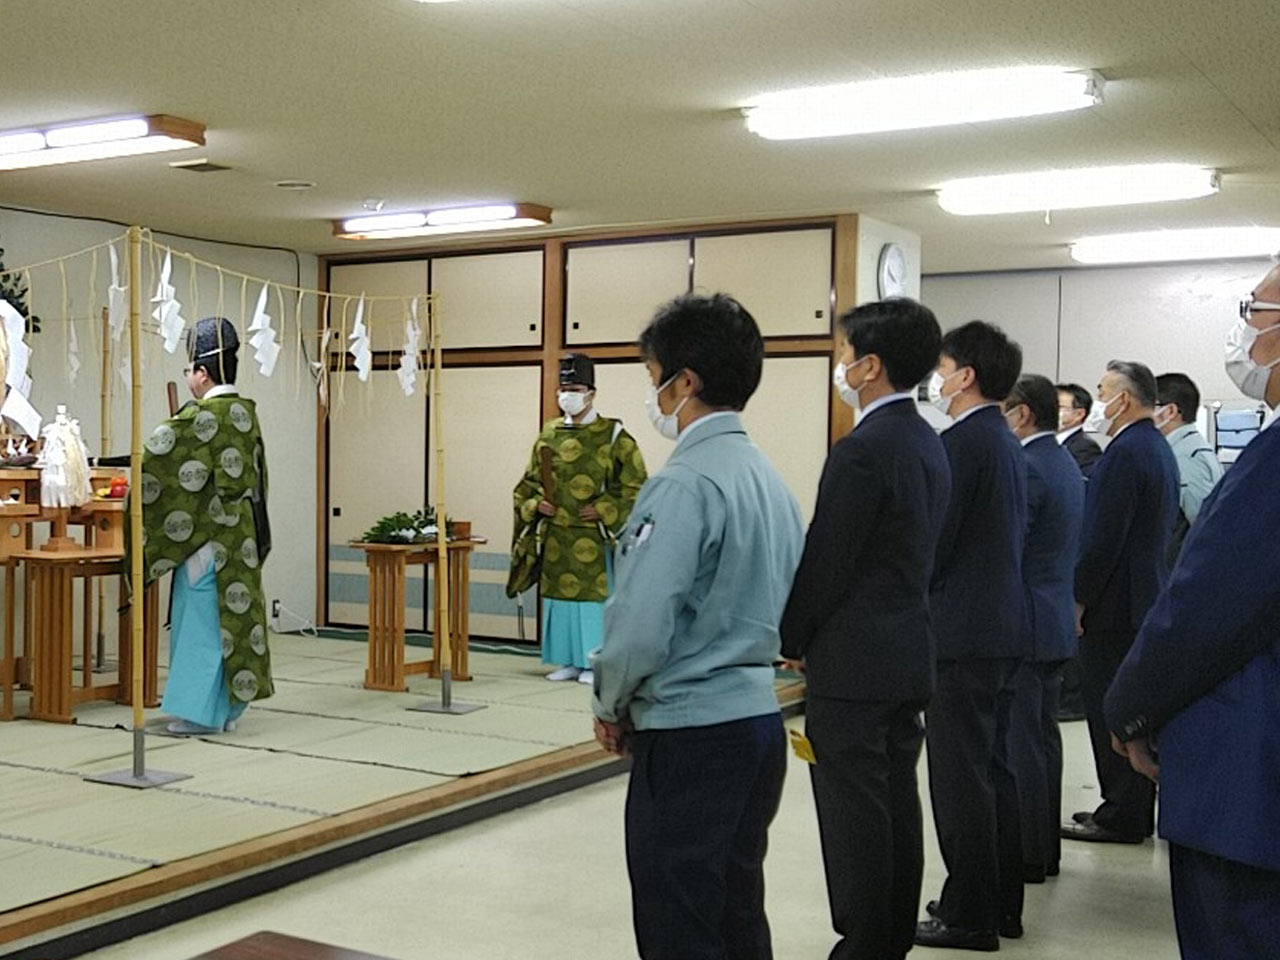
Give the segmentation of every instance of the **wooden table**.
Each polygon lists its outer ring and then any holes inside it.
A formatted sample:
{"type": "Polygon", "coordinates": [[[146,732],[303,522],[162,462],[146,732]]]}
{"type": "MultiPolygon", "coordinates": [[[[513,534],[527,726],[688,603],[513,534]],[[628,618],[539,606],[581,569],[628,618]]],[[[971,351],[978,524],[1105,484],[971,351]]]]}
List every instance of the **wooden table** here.
{"type": "MultiPolygon", "coordinates": [[[[436,678],[440,675],[441,615],[440,571],[437,566],[438,550],[436,544],[382,544],[354,542],[350,545],[364,551],[369,572],[369,604],[368,663],[364,686],[368,689],[402,692],[407,690],[406,676],[423,673],[436,678]],[[432,565],[436,584],[433,614],[433,655],[431,660],[405,663],[405,615],[406,569],[409,564],[432,565]]],[[[453,680],[470,680],[468,661],[470,556],[476,545],[487,542],[483,539],[469,538],[448,541],[448,590],[451,601],[449,630],[452,640],[451,669],[453,680]]]]}
{"type": "MultiPolygon", "coordinates": [[[[100,700],[128,702],[131,690],[132,667],[128,611],[120,615],[119,669],[116,684],[93,684],[94,601],[91,586],[97,576],[120,576],[123,597],[124,500],[94,501],[69,511],[42,507],[39,500],[39,470],[0,470],[0,499],[17,502],[0,503],[0,563],[4,576],[4,624],[3,655],[0,659],[0,720],[14,719],[14,689],[21,685],[32,687],[31,718],[56,722],[73,723],[72,707],[78,703],[100,700]],[[81,684],[74,685],[74,582],[79,579],[84,581],[82,670],[81,684]],[[17,571],[23,565],[27,571],[23,593],[24,623],[23,657],[16,656],[17,571]],[[54,535],[44,549],[32,549],[32,524],[51,521],[54,535]],[[66,536],[67,525],[84,527],[84,544],[77,543],[66,536]]],[[[159,704],[157,673],[159,616],[159,594],[155,584],[144,594],[144,699],[147,707],[159,704]]],[[[95,487],[120,471],[92,470],[95,487]]]]}
{"type": "Polygon", "coordinates": [[[347,949],[320,942],[298,938],[273,932],[263,931],[199,955],[190,960],[389,960],[384,957],[347,949]]]}

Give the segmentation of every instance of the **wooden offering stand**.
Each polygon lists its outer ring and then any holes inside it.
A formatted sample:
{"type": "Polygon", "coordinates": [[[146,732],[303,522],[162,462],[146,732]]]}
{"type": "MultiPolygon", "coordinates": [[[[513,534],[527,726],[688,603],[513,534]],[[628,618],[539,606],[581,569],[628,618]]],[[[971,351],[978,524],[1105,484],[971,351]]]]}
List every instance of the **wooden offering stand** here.
{"type": "MultiPolygon", "coordinates": [[[[73,707],[78,703],[100,700],[128,701],[133,667],[128,644],[121,643],[117,683],[93,685],[94,577],[120,576],[123,597],[125,500],[94,500],[76,508],[46,508],[40,504],[40,471],[36,469],[0,469],[0,543],[0,566],[4,573],[4,645],[0,668],[0,720],[14,719],[14,689],[21,685],[32,688],[31,718],[62,723],[74,722],[73,707]],[[74,582],[83,580],[82,661],[80,685],[74,685],[74,582]],[[27,574],[23,590],[24,628],[23,658],[16,657],[16,577],[19,566],[25,564],[27,574]],[[51,537],[40,549],[33,549],[32,524],[39,522],[51,523],[51,537]],[[70,525],[84,528],[84,544],[67,535],[70,525]]],[[[154,584],[144,595],[144,699],[148,707],[158,705],[157,671],[159,602],[154,584]]],[[[90,480],[95,488],[123,472],[115,469],[93,469],[90,480]]],[[[120,637],[129,637],[130,611],[119,616],[120,637]]]]}
{"type": "MultiPolygon", "coordinates": [[[[365,552],[369,575],[369,608],[368,661],[364,686],[368,689],[401,692],[407,691],[406,676],[425,673],[434,678],[440,676],[442,615],[438,551],[436,542],[391,544],[356,541],[350,545],[365,552]],[[409,564],[432,566],[436,584],[432,631],[433,655],[431,660],[405,663],[405,615],[406,571],[409,564]]],[[[470,522],[454,522],[455,538],[447,542],[450,607],[448,628],[452,639],[451,668],[453,679],[464,681],[471,679],[468,662],[470,556],[475,547],[488,541],[470,536],[470,522]]]]}

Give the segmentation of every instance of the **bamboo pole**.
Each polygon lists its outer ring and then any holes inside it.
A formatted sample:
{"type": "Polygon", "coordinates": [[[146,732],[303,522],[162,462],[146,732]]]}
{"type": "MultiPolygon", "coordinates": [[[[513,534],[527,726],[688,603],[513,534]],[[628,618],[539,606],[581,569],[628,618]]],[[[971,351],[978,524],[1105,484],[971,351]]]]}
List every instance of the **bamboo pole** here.
{"type": "MultiPolygon", "coordinates": [[[[100,398],[100,456],[105,457],[110,456],[110,439],[111,435],[110,402],[111,354],[109,328],[109,309],[104,307],[101,314],[102,328],[102,380],[100,398]]],[[[95,578],[97,593],[97,611],[95,657],[95,669],[100,671],[105,668],[105,584],[101,578],[95,578]]]]}
{"type": "Polygon", "coordinates": [[[442,346],[438,318],[433,318],[432,327],[433,362],[433,428],[436,450],[436,486],[437,566],[435,582],[440,593],[438,601],[440,613],[440,639],[439,650],[442,685],[442,706],[447,710],[451,705],[452,657],[449,576],[445,484],[445,462],[442,408],[442,346]]]}
{"type": "Polygon", "coordinates": [[[130,533],[131,583],[133,614],[130,620],[132,659],[132,718],[135,744],[133,770],[135,778],[144,778],[145,772],[142,744],[143,726],[144,624],[143,579],[142,438],[142,397],[140,343],[141,305],[141,228],[132,225],[128,232],[129,264],[131,390],[130,509],[130,533]]]}

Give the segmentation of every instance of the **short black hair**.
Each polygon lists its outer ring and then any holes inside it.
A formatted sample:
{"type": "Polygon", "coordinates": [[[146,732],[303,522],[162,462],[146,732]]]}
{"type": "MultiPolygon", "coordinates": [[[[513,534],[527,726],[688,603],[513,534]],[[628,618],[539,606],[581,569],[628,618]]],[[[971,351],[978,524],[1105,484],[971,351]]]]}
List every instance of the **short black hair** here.
{"type": "Polygon", "coordinates": [[[1071,395],[1073,409],[1084,411],[1087,416],[1091,411],[1093,403],[1092,395],[1084,386],[1074,383],[1058,383],[1055,388],[1061,393],[1067,393],[1071,395]]]}
{"type": "Polygon", "coordinates": [[[1157,401],[1157,390],[1155,377],[1150,368],[1138,362],[1113,360],[1106,367],[1107,372],[1118,374],[1128,382],[1129,391],[1140,407],[1153,408],[1157,401]]]}
{"type": "Polygon", "coordinates": [[[940,354],[952,359],[958,368],[969,367],[973,369],[980,394],[988,401],[1001,401],[1005,399],[1016,382],[1021,371],[1022,361],[1022,348],[997,326],[980,320],[974,320],[950,331],[942,338],[940,354]]]}
{"type": "Polygon", "coordinates": [[[841,316],[838,322],[845,337],[853,347],[859,359],[875,353],[884,365],[889,383],[897,390],[907,390],[922,382],[938,364],[942,331],[931,309],[910,298],[892,298],[855,307],[841,316]]]}
{"type": "Polygon", "coordinates": [[[186,351],[193,370],[203,369],[215,385],[235,384],[238,368],[238,358],[239,338],[234,325],[227,318],[207,317],[201,319],[186,331],[186,351]]]}
{"type": "Polygon", "coordinates": [[[643,357],[658,364],[662,383],[684,370],[696,373],[702,384],[698,397],[706,405],[742,410],[760,384],[764,355],[764,343],[755,319],[735,298],[723,293],[708,295],[692,293],[677,297],[660,307],[638,339],[638,346],[643,357]]]}
{"type": "Polygon", "coordinates": [[[1177,409],[1183,421],[1187,423],[1195,423],[1201,402],[1200,392],[1192,380],[1186,374],[1173,372],[1162,374],[1156,378],[1157,403],[1161,405],[1173,404],[1177,409]]]}
{"type": "Polygon", "coordinates": [[[1057,387],[1047,378],[1041,375],[1029,374],[1023,376],[1016,382],[1007,399],[1007,406],[1026,405],[1031,411],[1035,427],[1039,431],[1056,431],[1058,427],[1058,406],[1057,387]]]}

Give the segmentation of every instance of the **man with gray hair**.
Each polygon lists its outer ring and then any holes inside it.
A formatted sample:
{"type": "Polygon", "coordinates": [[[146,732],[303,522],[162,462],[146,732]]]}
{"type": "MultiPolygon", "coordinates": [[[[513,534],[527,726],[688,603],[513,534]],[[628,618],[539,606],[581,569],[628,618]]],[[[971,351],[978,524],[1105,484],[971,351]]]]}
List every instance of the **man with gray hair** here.
{"type": "Polygon", "coordinates": [[[1157,395],[1155,376],[1141,363],[1112,361],[1101,379],[1096,407],[1102,411],[1099,431],[1112,438],[1087,485],[1080,553],[1075,575],[1075,595],[1086,714],[1103,801],[1093,812],[1079,811],[1062,829],[1063,838],[1099,842],[1141,843],[1154,829],[1154,786],[1113,751],[1102,709],[1103,697],[1153,603],[1168,580],[1167,556],[1179,505],[1179,472],[1173,452],[1153,421],[1157,395]]]}

